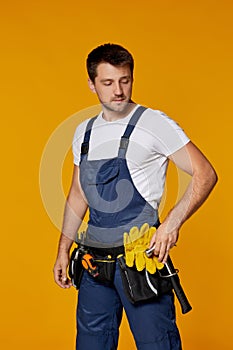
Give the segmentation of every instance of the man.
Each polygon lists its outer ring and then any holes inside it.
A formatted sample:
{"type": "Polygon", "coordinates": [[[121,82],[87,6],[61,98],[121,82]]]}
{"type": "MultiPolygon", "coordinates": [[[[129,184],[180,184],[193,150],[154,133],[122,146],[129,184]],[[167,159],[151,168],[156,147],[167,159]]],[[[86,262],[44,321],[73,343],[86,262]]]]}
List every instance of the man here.
{"type": "Polygon", "coordinates": [[[178,125],[162,112],[144,108],[132,101],[133,73],[134,63],[131,54],[121,46],[113,44],[106,44],[98,47],[90,53],[87,60],[88,80],[90,89],[96,94],[102,106],[102,111],[97,118],[86,121],[77,128],[73,142],[74,164],[73,178],[65,209],[62,233],[60,239],[57,258],[54,268],[54,279],[61,288],[69,288],[72,284],[67,275],[70,249],[74,240],[84,244],[94,257],[98,254],[103,258],[110,255],[112,264],[102,259],[106,270],[113,265],[109,281],[100,281],[86,271],[81,280],[77,313],[77,349],[108,350],[117,349],[118,336],[122,313],[124,307],[138,349],[171,350],[181,349],[181,342],[175,319],[173,292],[164,289],[159,297],[134,303],[128,298],[123,285],[122,275],[118,261],[122,255],[126,256],[125,260],[128,267],[136,264],[136,280],[139,271],[151,270],[161,269],[161,263],[166,262],[171,248],[176,244],[181,226],[205,201],[217,181],[216,173],[207,159],[189,139],[178,125]],[[158,209],[164,187],[168,160],[172,161],[181,169],[191,175],[191,181],[183,196],[169,213],[164,221],[159,226],[158,209]],[[146,248],[153,248],[154,257],[148,262],[141,251],[141,260],[132,251],[138,248],[138,241],[143,246],[145,237],[149,238],[146,248]],[[88,208],[90,212],[87,232],[82,242],[75,236],[88,208]]]}

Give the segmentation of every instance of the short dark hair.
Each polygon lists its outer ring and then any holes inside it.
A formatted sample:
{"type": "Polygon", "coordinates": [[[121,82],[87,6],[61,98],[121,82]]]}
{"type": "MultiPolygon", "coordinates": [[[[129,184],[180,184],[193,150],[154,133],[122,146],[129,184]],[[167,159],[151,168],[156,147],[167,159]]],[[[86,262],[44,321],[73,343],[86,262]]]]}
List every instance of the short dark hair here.
{"type": "Polygon", "coordinates": [[[100,63],[104,63],[105,62],[115,66],[123,66],[127,64],[129,64],[132,76],[133,76],[134,62],[132,55],[123,47],[119,45],[115,44],[108,43],[99,46],[92,50],[89,54],[86,62],[87,70],[89,77],[93,83],[97,75],[97,67],[100,63]]]}

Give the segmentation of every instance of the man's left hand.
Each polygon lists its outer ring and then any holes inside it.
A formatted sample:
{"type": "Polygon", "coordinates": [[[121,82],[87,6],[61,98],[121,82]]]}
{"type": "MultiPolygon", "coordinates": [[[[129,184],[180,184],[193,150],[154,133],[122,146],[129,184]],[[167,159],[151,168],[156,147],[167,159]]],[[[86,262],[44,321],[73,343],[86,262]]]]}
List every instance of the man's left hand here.
{"type": "Polygon", "coordinates": [[[151,249],[154,245],[154,250],[153,254],[157,257],[158,257],[158,261],[163,262],[161,263],[166,263],[169,253],[170,249],[174,247],[175,246],[179,236],[179,229],[175,229],[169,232],[167,228],[167,226],[165,222],[163,222],[156,231],[151,240],[150,245],[151,249]]]}

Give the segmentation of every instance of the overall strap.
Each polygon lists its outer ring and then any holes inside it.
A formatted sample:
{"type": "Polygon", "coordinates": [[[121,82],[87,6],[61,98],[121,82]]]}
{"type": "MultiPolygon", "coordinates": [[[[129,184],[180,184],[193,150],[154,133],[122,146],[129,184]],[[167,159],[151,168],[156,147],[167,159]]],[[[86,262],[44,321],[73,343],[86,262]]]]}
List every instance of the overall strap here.
{"type": "Polygon", "coordinates": [[[122,158],[126,158],[125,157],[129,142],[129,139],[135,127],[135,126],[142,114],[147,108],[143,106],[139,106],[133,114],[128,124],[122,137],[121,138],[118,154],[118,157],[122,158]]]}
{"type": "Polygon", "coordinates": [[[92,127],[94,122],[98,116],[96,116],[92,118],[88,121],[86,128],[84,137],[83,142],[81,145],[81,150],[80,163],[81,163],[85,155],[87,155],[89,150],[89,143],[92,127]]]}

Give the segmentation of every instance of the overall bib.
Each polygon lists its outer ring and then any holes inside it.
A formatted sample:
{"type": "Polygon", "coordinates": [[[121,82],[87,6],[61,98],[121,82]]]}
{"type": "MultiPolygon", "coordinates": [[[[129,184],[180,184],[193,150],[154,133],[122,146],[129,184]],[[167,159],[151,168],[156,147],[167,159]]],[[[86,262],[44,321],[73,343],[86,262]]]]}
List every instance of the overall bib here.
{"type": "MultiPolygon", "coordinates": [[[[123,307],[124,308],[138,349],[143,350],[181,350],[181,344],[178,330],[175,321],[174,297],[172,293],[160,296],[159,300],[141,303],[134,305],[129,302],[124,292],[118,264],[116,264],[114,283],[110,286],[105,285],[93,279],[88,273],[84,272],[79,291],[79,296],[77,312],[77,326],[78,330],[76,346],[76,350],[85,350],[89,348],[93,350],[117,350],[118,339],[123,307]]],[[[121,139],[117,157],[110,159],[88,160],[89,143],[93,124],[97,117],[93,118],[88,122],[81,150],[80,169],[80,182],[88,202],[90,214],[85,240],[85,246],[100,248],[112,248],[123,247],[123,232],[128,232],[132,226],[140,226],[146,222],[152,227],[158,220],[158,213],[140,194],[134,184],[129,171],[126,159],[126,153],[130,138],[137,122],[146,108],[139,106],[133,114],[121,139]]]]}
{"type": "Polygon", "coordinates": [[[91,135],[92,126],[96,117],[90,120],[87,126],[81,150],[80,171],[80,181],[89,206],[90,216],[85,241],[85,245],[97,247],[114,247],[123,245],[123,233],[129,231],[131,227],[136,226],[140,227],[145,222],[152,226],[158,221],[158,213],[142,196],[138,191],[134,184],[129,171],[126,159],[126,153],[130,137],[138,120],[146,108],[141,106],[136,109],[129,122],[121,139],[118,156],[112,159],[88,160],[88,156],[89,142],[91,135]]]}

